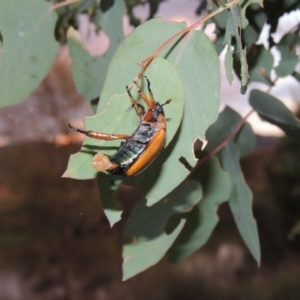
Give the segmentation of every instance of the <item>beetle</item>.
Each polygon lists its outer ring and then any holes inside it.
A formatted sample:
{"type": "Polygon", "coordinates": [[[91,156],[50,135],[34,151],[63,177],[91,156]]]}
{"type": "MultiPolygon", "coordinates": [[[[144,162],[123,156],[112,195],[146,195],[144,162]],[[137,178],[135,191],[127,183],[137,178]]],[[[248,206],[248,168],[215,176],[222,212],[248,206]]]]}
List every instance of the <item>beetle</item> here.
{"type": "Polygon", "coordinates": [[[147,84],[150,100],[134,80],[134,83],[140,96],[149,108],[146,112],[143,107],[139,106],[137,102],[132,95],[127,85],[126,90],[139,118],[139,125],[131,135],[121,134],[109,134],[92,131],[86,131],[76,128],[69,124],[68,125],[72,130],[86,135],[91,138],[102,140],[115,140],[124,139],[125,143],[121,147],[115,154],[109,157],[101,153],[95,155],[92,165],[96,171],[106,171],[112,175],[122,175],[128,177],[138,174],[146,168],[156,157],[162,149],[166,138],[166,120],[163,106],[171,102],[171,99],[167,100],[163,105],[155,101],[150,85],[149,79],[145,76],[147,84]]]}

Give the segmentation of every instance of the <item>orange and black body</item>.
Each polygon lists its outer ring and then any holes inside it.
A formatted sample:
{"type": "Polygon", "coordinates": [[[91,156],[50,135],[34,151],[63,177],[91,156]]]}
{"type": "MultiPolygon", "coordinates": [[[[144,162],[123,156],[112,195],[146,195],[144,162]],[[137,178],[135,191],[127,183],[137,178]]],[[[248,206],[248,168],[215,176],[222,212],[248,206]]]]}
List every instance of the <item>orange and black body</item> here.
{"type": "Polygon", "coordinates": [[[117,175],[132,176],[137,174],[146,168],[154,159],[159,153],[163,147],[165,141],[166,131],[166,123],[163,106],[172,100],[168,100],[165,104],[160,104],[154,100],[154,98],[150,88],[150,83],[148,79],[147,80],[150,99],[144,94],[137,84],[137,88],[140,95],[146,103],[149,108],[147,112],[143,112],[131,94],[127,86],[127,92],[140,119],[140,124],[132,134],[133,135],[117,134],[108,134],[91,131],[84,131],[69,125],[70,128],[86,135],[92,138],[108,140],[122,139],[126,140],[124,144],[113,156],[109,157],[99,153],[94,156],[93,167],[98,171],[104,171],[104,170],[113,175],[117,175]]]}

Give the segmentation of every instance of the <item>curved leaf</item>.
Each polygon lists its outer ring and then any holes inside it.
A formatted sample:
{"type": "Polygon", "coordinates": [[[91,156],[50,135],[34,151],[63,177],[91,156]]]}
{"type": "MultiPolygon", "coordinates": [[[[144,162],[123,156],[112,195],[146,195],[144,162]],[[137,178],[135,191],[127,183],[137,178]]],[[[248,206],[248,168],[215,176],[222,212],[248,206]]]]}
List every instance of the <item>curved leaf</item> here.
{"type": "MultiPolygon", "coordinates": [[[[166,145],[168,145],[179,127],[183,111],[183,88],[180,77],[176,71],[168,61],[160,58],[154,61],[147,70],[146,74],[151,82],[151,87],[155,98],[162,103],[170,97],[172,100],[171,104],[165,107],[165,112],[167,120],[169,115],[173,117],[166,122],[168,127],[166,145]],[[165,87],[160,84],[166,78],[173,78],[168,86],[165,87]]],[[[108,133],[118,133],[131,134],[139,124],[139,120],[126,91],[126,83],[124,83],[123,92],[119,94],[113,94],[100,114],[90,117],[85,118],[86,127],[91,130],[108,133]]],[[[86,138],[83,146],[80,152],[71,156],[69,163],[67,172],[70,177],[81,179],[88,179],[96,176],[96,172],[92,167],[93,155],[100,151],[106,155],[111,155],[115,153],[120,146],[120,141],[103,141],[86,138]]],[[[131,90],[133,96],[138,100],[138,94],[136,90],[131,90]]],[[[142,104],[145,105],[142,101],[138,101],[142,104]]]]}
{"type": "Polygon", "coordinates": [[[203,246],[208,240],[219,220],[217,213],[218,207],[220,204],[229,199],[231,192],[231,179],[228,173],[225,173],[222,169],[217,158],[213,157],[208,163],[207,167],[205,166],[198,171],[194,172],[191,178],[199,180],[203,188],[203,199],[195,206],[191,212],[186,215],[186,223],[182,231],[168,252],[168,256],[171,262],[177,262],[181,261],[203,246]]]}
{"type": "Polygon", "coordinates": [[[276,74],[280,77],[284,77],[289,75],[292,74],[299,60],[299,56],[297,55],[296,54],[296,49],[300,42],[300,38],[298,35],[294,34],[286,34],[280,41],[276,46],[278,50],[281,54],[281,59],[279,65],[275,68],[276,74]]]}
{"type": "Polygon", "coordinates": [[[146,207],[146,199],[140,200],[131,213],[128,223],[125,229],[124,236],[123,257],[124,261],[123,266],[123,279],[125,280],[132,277],[153,265],[159,261],[170,247],[180,232],[184,224],[183,219],[170,234],[166,234],[164,228],[169,217],[177,213],[181,213],[190,211],[196,203],[200,201],[202,194],[201,186],[197,181],[189,180],[184,182],[172,192],[162,201],[150,207],[146,207]]]}
{"type": "MultiPolygon", "coordinates": [[[[230,107],[226,106],[224,110],[220,114],[218,120],[209,128],[207,132],[207,136],[208,144],[206,148],[207,151],[211,151],[224,141],[238,124],[242,119],[240,115],[230,107]]],[[[241,158],[246,156],[254,150],[255,146],[255,136],[253,132],[252,127],[246,122],[236,135],[234,140],[239,150],[240,156],[241,158]]]]}
{"type": "Polygon", "coordinates": [[[248,52],[247,57],[248,64],[249,68],[249,82],[262,82],[266,84],[271,85],[272,83],[270,79],[270,74],[273,67],[274,60],[273,56],[269,50],[267,49],[262,45],[253,45],[251,51],[248,52]]]}
{"type": "MultiPolygon", "coordinates": [[[[146,171],[136,177],[124,179],[126,184],[133,184],[146,194],[149,206],[154,204],[172,190],[190,173],[180,161],[181,156],[185,158],[190,165],[196,164],[193,151],[193,143],[196,138],[205,139],[205,132],[208,126],[216,120],[218,113],[220,90],[220,69],[218,57],[212,44],[204,33],[196,31],[180,43],[176,41],[172,43],[161,52],[160,56],[164,57],[177,69],[177,74],[166,61],[161,59],[155,59],[146,72],[151,82],[151,86],[156,100],[162,102],[172,97],[172,103],[165,107],[167,122],[167,137],[166,148],[155,160],[146,171]],[[181,125],[183,99],[186,99],[184,113],[181,125]]],[[[136,64],[150,54],[165,41],[183,28],[183,24],[165,22],[159,19],[154,19],[143,24],[127,37],[116,53],[110,65],[98,108],[99,115],[86,119],[87,128],[104,132],[131,134],[137,125],[137,118],[126,93],[125,88],[137,75],[140,69],[136,64]]],[[[92,156],[92,151],[88,154],[87,148],[94,149],[97,144],[99,149],[106,154],[114,153],[119,142],[106,142],[86,140],[81,152],[71,157],[68,168],[69,176],[80,179],[95,177],[95,173],[91,166],[92,156]]],[[[137,98],[137,92],[133,89],[133,95],[137,98]]]]}
{"type": "Polygon", "coordinates": [[[0,51],[0,106],[11,105],[16,103],[27,97],[38,85],[48,72],[56,56],[57,50],[57,44],[54,38],[54,30],[56,19],[56,14],[51,11],[51,4],[38,0],[30,0],[26,1],[20,0],[8,1],[4,0],[0,0],[0,27],[2,39],[2,51],[0,51]]]}
{"type": "Polygon", "coordinates": [[[103,13],[101,15],[99,24],[102,30],[106,33],[109,38],[109,48],[102,56],[92,56],[85,48],[78,33],[74,29],[70,28],[68,32],[68,41],[71,57],[73,62],[72,69],[73,76],[76,87],[79,93],[83,95],[88,101],[99,97],[103,87],[107,73],[108,68],[111,60],[118,47],[124,39],[122,19],[125,12],[125,6],[124,1],[116,1],[113,6],[103,13]]]}
{"type": "Polygon", "coordinates": [[[279,100],[273,96],[263,92],[259,90],[252,90],[250,94],[250,101],[249,99],[251,105],[257,112],[262,119],[271,123],[277,126],[283,130],[286,134],[288,136],[295,139],[299,139],[300,131],[300,123],[294,116],[290,110],[279,100]]]}
{"type": "Polygon", "coordinates": [[[239,165],[239,152],[237,147],[232,140],[222,149],[221,154],[222,162],[224,170],[228,172],[231,175],[233,183],[233,191],[229,200],[229,204],[232,212],[239,231],[245,243],[249,249],[259,266],[261,256],[260,251],[260,247],[257,228],[257,225],[252,213],[252,195],[251,191],[244,180],[242,172],[239,165]]]}

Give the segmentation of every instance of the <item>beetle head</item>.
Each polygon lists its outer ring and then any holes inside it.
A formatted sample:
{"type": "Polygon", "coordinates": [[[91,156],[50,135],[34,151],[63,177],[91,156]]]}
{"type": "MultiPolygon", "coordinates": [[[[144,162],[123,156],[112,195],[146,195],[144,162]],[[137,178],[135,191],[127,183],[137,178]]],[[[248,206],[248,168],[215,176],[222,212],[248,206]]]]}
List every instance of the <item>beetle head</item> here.
{"type": "Polygon", "coordinates": [[[153,119],[158,120],[159,116],[161,115],[165,116],[164,111],[164,110],[163,106],[170,103],[171,101],[171,99],[167,100],[164,104],[159,104],[161,103],[156,102],[153,110],[153,119]]]}

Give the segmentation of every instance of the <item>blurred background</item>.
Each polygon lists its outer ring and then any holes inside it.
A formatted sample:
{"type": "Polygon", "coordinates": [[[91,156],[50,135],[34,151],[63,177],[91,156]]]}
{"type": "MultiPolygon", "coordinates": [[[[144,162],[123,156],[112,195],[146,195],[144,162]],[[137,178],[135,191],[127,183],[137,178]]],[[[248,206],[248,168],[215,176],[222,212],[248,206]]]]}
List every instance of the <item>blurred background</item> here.
{"type": "MultiPolygon", "coordinates": [[[[257,135],[257,147],[254,153],[241,162],[245,178],[254,195],[254,216],[258,223],[263,264],[258,268],[239,236],[227,204],[223,204],[219,211],[221,221],[206,246],[180,264],[172,265],[165,259],[155,266],[125,282],[121,282],[122,224],[110,228],[102,210],[99,192],[95,180],[78,181],[61,177],[66,167],[69,155],[78,151],[83,137],[69,130],[67,125],[70,121],[74,126],[83,127],[84,116],[93,114],[90,104],[76,91],[71,74],[71,61],[67,46],[62,46],[50,72],[37,89],[26,99],[17,105],[0,108],[0,300],[34,299],[219,299],[300,299],[300,237],[296,233],[300,214],[300,153],[299,142],[288,140],[278,128],[263,122],[254,114],[249,120],[257,135]]],[[[154,16],[169,21],[185,21],[190,25],[200,18],[196,13],[201,2],[194,0],[170,0],[162,2],[154,16]]],[[[230,87],[222,67],[222,107],[229,105],[244,115],[250,110],[246,95],[239,94],[240,86],[238,78],[230,87]]],[[[299,82],[289,77],[277,81],[272,93],[282,100],[298,114],[299,110],[300,89],[299,82]]],[[[81,34],[88,49],[94,55],[104,54],[110,41],[102,31],[98,36],[84,15],[79,20],[81,34]]],[[[300,11],[282,17],[274,38],[279,38],[291,28],[300,22],[300,11]]],[[[149,17],[150,5],[142,2],[133,8],[134,15],[144,21],[149,17]]],[[[135,28],[130,24],[128,16],[123,16],[124,34],[128,34],[135,28]]],[[[128,189],[124,201],[131,202],[135,195],[135,190],[128,189]]],[[[268,88],[262,84],[251,84],[249,88],[258,87],[264,91],[268,88]]],[[[207,34],[214,39],[213,26],[208,26],[207,34]]],[[[264,31],[269,31],[266,25],[259,41],[265,44],[264,31]]],[[[278,54],[274,53],[276,62],[278,54]]]]}

